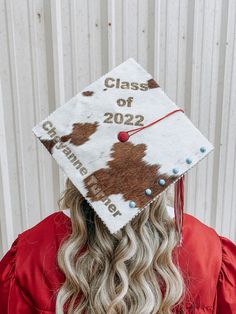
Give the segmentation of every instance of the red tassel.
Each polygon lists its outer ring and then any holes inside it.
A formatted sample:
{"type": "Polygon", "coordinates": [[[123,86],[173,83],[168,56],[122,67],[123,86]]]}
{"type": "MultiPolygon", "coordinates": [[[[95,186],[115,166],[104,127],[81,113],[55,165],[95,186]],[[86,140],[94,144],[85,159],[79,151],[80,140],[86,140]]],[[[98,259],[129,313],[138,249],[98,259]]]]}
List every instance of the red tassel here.
{"type": "Polygon", "coordinates": [[[174,202],[175,222],[175,224],[179,239],[178,244],[178,246],[182,246],[182,232],[183,222],[184,202],[184,176],[183,176],[175,183],[174,202]]]}

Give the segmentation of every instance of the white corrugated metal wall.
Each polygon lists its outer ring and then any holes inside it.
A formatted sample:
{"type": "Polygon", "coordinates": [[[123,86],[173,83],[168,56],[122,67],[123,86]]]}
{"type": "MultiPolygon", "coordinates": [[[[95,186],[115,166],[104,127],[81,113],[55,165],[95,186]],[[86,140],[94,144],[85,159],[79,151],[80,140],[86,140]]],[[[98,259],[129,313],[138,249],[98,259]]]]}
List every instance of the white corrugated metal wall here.
{"type": "Polygon", "coordinates": [[[31,132],[32,127],[87,85],[115,66],[130,57],[134,58],[151,73],[171,99],[184,109],[187,115],[200,130],[215,146],[214,152],[191,171],[187,178],[186,197],[186,212],[191,213],[207,224],[215,228],[221,234],[236,240],[236,151],[236,29],[236,0],[167,0],[88,0],[0,0],[0,71],[2,91],[0,95],[0,150],[1,154],[0,181],[1,255],[7,250],[17,234],[32,226],[57,209],[56,201],[63,186],[63,176],[56,163],[31,132]]]}

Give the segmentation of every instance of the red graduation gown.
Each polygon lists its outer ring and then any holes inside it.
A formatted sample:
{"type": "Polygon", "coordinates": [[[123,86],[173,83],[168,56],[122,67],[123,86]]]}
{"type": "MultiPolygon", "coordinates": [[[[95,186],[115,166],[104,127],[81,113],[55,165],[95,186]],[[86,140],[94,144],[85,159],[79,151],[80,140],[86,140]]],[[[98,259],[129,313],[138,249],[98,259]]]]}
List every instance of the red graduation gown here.
{"type": "MultiPolygon", "coordinates": [[[[65,279],[64,274],[59,269],[56,262],[56,253],[61,242],[71,231],[71,219],[60,211],[56,211],[31,228],[18,235],[8,252],[4,256],[0,262],[0,314],[27,314],[32,313],[39,314],[46,314],[55,313],[55,303],[57,290],[65,279]]],[[[183,223],[183,246],[179,249],[179,262],[187,287],[187,293],[181,309],[176,307],[174,313],[186,313],[205,314],[209,313],[222,314],[236,314],[236,245],[228,239],[219,235],[211,228],[202,223],[191,215],[185,213],[183,223]]]]}

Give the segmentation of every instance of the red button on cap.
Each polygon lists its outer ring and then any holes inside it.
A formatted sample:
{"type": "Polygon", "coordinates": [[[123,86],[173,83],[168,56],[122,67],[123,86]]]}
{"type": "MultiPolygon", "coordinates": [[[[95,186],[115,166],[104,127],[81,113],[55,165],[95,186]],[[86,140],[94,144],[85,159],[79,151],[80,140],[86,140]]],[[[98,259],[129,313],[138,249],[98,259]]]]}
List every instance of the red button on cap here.
{"type": "Polygon", "coordinates": [[[119,141],[124,142],[126,142],[129,138],[129,134],[126,132],[119,132],[118,137],[119,141]]]}

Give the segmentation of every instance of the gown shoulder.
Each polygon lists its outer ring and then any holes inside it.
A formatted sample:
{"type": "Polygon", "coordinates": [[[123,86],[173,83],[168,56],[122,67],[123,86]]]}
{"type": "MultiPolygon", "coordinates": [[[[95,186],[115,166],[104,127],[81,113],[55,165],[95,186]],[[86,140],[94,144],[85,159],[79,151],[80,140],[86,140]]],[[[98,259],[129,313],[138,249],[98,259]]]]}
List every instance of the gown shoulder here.
{"type": "Polygon", "coordinates": [[[22,313],[26,314],[31,313],[55,313],[55,292],[65,280],[64,274],[59,270],[56,259],[56,254],[61,241],[71,232],[70,224],[63,213],[57,210],[32,227],[19,234],[12,244],[10,248],[0,261],[0,295],[1,313],[5,314],[22,313]]]}
{"type": "Polygon", "coordinates": [[[229,239],[223,236],[219,236],[221,242],[222,254],[222,260],[221,267],[218,279],[217,288],[217,314],[224,313],[231,314],[236,313],[236,244],[229,239]]]}
{"type": "Polygon", "coordinates": [[[236,314],[236,244],[229,239],[218,234],[214,228],[208,226],[192,215],[184,213],[183,218],[183,246],[179,250],[179,262],[182,273],[188,286],[189,295],[186,296],[186,308],[204,309],[206,312],[211,311],[218,314],[236,314]]]}

